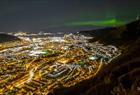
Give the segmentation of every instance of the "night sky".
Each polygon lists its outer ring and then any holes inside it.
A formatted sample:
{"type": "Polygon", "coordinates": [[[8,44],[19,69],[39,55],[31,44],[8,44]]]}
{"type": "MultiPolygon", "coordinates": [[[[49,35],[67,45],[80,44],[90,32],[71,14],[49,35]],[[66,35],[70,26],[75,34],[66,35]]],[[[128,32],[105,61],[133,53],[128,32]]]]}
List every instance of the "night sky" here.
{"type": "Polygon", "coordinates": [[[19,31],[32,32],[46,31],[49,32],[61,32],[66,31],[70,32],[75,31],[79,31],[83,29],[93,29],[99,27],[105,27],[124,24],[134,20],[136,19],[136,16],[140,14],[140,0],[0,0],[0,32],[15,32],[19,31]]]}

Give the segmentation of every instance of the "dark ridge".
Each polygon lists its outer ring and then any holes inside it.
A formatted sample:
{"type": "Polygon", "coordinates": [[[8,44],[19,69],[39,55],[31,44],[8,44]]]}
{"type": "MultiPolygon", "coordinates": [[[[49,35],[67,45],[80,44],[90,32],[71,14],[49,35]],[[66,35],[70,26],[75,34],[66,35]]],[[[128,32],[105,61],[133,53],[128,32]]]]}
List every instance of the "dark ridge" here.
{"type": "Polygon", "coordinates": [[[117,27],[113,27],[101,29],[94,30],[88,31],[80,31],[80,35],[81,34],[88,36],[92,36],[95,38],[89,41],[91,42],[96,41],[100,41],[106,44],[110,44],[117,45],[117,46],[122,45],[130,41],[134,41],[135,40],[139,37],[140,37],[140,20],[137,20],[128,24],[117,27]]]}
{"type": "Polygon", "coordinates": [[[94,77],[87,80],[81,82],[72,87],[68,88],[63,88],[55,89],[54,92],[49,94],[50,95],[140,95],[140,91],[138,91],[138,87],[140,87],[140,51],[140,20],[138,20],[123,26],[109,28],[96,30],[89,31],[85,31],[79,32],[87,36],[92,36],[96,38],[90,41],[91,42],[92,42],[96,40],[99,40],[105,43],[106,44],[112,44],[117,46],[122,49],[122,53],[119,57],[115,59],[110,63],[108,65],[104,65],[104,66],[100,72],[94,77]]]}
{"type": "MultiPolygon", "coordinates": [[[[117,87],[122,90],[124,90],[125,88],[126,93],[130,93],[128,92],[132,90],[132,87],[138,87],[135,85],[139,82],[135,82],[140,79],[140,70],[136,70],[139,69],[140,69],[140,55],[138,51],[140,51],[140,39],[137,40],[136,40],[132,43],[128,44],[130,45],[126,45],[130,47],[126,48],[125,49],[122,55],[116,59],[114,60],[100,72],[102,72],[99,77],[101,77],[101,79],[105,79],[107,77],[110,81],[109,85],[111,85],[111,87],[107,88],[109,87],[105,88],[106,89],[111,89],[110,92],[110,94],[112,90],[113,92],[113,88],[117,87]],[[131,72],[135,73],[135,74],[134,76],[131,72]],[[119,86],[121,83],[122,87],[119,86]]],[[[90,95],[94,92],[94,91],[98,93],[99,94],[94,94],[96,95],[100,95],[104,94],[99,90],[101,89],[97,89],[98,87],[100,88],[100,86],[104,91],[104,93],[107,93],[105,89],[101,87],[104,85],[106,84],[102,84],[97,86],[97,88],[93,85],[93,86],[88,92],[88,94],[87,93],[84,95],[90,95]]],[[[135,91],[133,91],[131,92],[139,93],[135,88],[135,91]]],[[[101,81],[100,79],[100,81],[104,83],[104,81],[101,81]]],[[[121,95],[123,94],[123,92],[122,94],[120,90],[121,95]]],[[[129,94],[132,95],[136,95],[134,94],[129,94]]]]}
{"type": "Polygon", "coordinates": [[[2,33],[0,33],[0,43],[8,42],[10,41],[14,41],[21,40],[19,38],[14,36],[2,33]]]}

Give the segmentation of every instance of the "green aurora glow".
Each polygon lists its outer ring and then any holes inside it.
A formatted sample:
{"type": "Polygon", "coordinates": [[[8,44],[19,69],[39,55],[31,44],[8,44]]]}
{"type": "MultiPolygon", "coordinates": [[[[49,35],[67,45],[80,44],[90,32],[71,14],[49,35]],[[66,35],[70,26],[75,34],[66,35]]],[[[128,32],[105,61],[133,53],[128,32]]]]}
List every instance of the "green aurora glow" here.
{"type": "Polygon", "coordinates": [[[66,25],[71,26],[111,26],[118,25],[122,25],[128,22],[124,21],[117,20],[114,18],[112,19],[105,20],[99,21],[81,21],[73,22],[66,25]]]}

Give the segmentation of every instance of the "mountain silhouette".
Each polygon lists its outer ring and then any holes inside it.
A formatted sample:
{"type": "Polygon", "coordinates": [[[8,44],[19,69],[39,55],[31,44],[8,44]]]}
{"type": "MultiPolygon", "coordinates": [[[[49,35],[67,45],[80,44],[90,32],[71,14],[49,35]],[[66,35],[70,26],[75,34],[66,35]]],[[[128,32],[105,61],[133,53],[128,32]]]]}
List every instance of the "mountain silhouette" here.
{"type": "Polygon", "coordinates": [[[0,43],[12,41],[14,41],[21,40],[19,38],[15,36],[2,33],[0,33],[0,43]]]}

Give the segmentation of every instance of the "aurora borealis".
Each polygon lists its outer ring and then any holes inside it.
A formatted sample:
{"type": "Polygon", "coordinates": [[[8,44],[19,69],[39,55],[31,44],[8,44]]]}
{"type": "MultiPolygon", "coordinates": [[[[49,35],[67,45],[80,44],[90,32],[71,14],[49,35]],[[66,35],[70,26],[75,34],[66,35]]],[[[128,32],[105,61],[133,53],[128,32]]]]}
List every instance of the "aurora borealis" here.
{"type": "Polygon", "coordinates": [[[95,21],[85,21],[81,22],[83,21],[79,22],[73,22],[67,25],[80,26],[109,26],[118,25],[122,25],[128,22],[122,21],[118,21],[115,19],[109,19],[109,20],[95,21]]]}
{"type": "Polygon", "coordinates": [[[94,29],[98,26],[102,27],[103,26],[108,26],[121,25],[129,22],[135,20],[136,16],[139,15],[140,11],[140,1],[138,0],[88,0],[0,0],[0,32],[24,31],[29,32],[37,32],[43,30],[51,32],[51,31],[55,32],[60,31],[70,31],[71,27],[74,31],[74,27],[78,27],[77,32],[80,28],[85,27],[90,27],[90,29],[94,29]]]}

